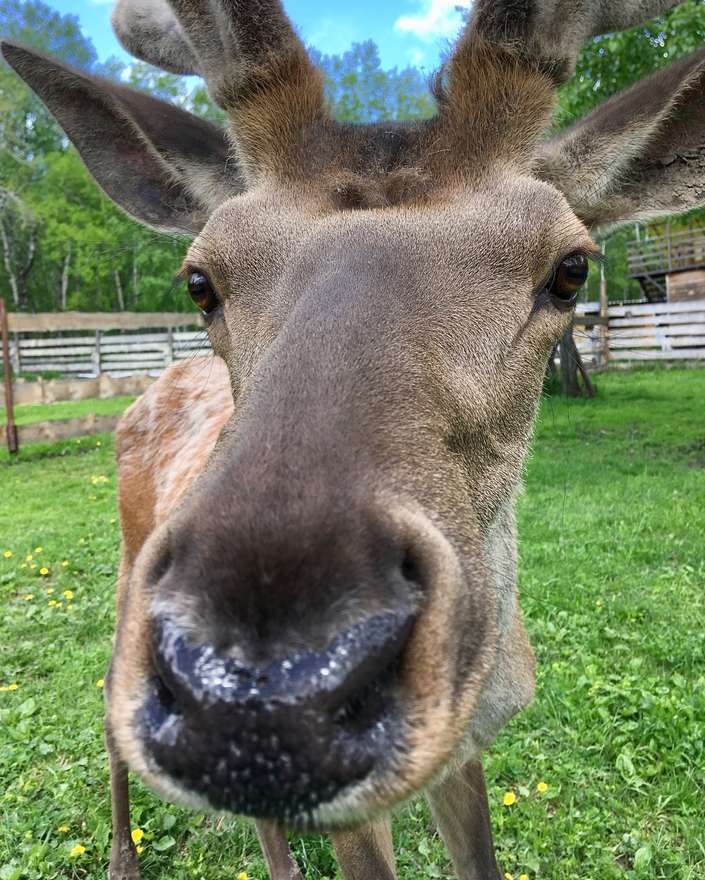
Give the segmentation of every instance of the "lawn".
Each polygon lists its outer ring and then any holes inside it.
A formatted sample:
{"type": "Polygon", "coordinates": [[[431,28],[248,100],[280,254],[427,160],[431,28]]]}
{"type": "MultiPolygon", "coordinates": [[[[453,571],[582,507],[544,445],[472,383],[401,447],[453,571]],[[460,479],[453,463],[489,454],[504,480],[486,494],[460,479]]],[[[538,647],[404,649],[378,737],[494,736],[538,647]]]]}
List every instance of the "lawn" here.
{"type": "MultiPolygon", "coordinates": [[[[545,399],[520,507],[522,601],[539,663],[537,698],[532,706],[509,725],[486,759],[497,850],[504,869],[517,880],[596,880],[656,878],[703,880],[705,869],[705,371],[674,370],[608,374],[598,377],[599,397],[591,402],[545,399]],[[503,804],[508,791],[517,797],[512,805],[503,804]]],[[[0,880],[65,877],[105,878],[111,833],[106,765],[101,742],[102,691],[99,685],[109,653],[118,542],[112,438],[107,436],[22,451],[18,461],[0,460],[0,771],[0,880]],[[70,855],[79,844],[86,852],[70,855]]],[[[267,877],[252,828],[240,820],[199,816],[160,802],[135,781],[133,785],[133,824],[144,831],[142,859],[144,880],[233,880],[243,870],[253,880],[267,877]]],[[[419,799],[399,812],[395,824],[400,880],[452,876],[424,802],[419,799]]],[[[328,845],[310,836],[294,844],[306,877],[315,880],[337,876],[328,845]]]]}
{"type": "MultiPolygon", "coordinates": [[[[128,396],[122,396],[105,399],[94,399],[58,402],[50,404],[30,404],[16,405],[14,409],[15,421],[18,426],[33,424],[44,421],[64,419],[80,418],[94,414],[98,416],[109,416],[121,414],[135,398],[128,396]]],[[[5,408],[0,405],[0,425],[5,422],[5,408]]]]}

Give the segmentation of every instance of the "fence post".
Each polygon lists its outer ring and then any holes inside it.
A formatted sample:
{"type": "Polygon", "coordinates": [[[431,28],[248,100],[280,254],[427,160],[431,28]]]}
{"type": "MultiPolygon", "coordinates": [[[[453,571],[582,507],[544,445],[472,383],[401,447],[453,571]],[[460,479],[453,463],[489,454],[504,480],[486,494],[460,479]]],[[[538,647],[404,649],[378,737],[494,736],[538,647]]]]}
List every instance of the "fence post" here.
{"type": "Polygon", "coordinates": [[[603,261],[600,266],[600,316],[602,319],[599,330],[601,345],[601,356],[602,366],[605,367],[609,364],[610,352],[609,311],[609,304],[606,277],[605,265],[603,261]]]}
{"type": "Polygon", "coordinates": [[[17,428],[14,422],[14,411],[12,369],[9,352],[9,338],[7,314],[4,298],[0,298],[0,334],[2,338],[2,344],[6,422],[6,436],[8,449],[11,454],[16,454],[18,450],[18,441],[17,428]]]}
{"type": "Polygon", "coordinates": [[[95,330],[95,349],[93,357],[93,367],[96,377],[101,376],[101,346],[102,332],[99,330],[95,330]]]}
{"type": "Polygon", "coordinates": [[[166,358],[166,362],[165,367],[170,366],[174,361],[174,332],[172,327],[167,327],[167,339],[166,358]]]}
{"type": "Polygon", "coordinates": [[[11,360],[15,374],[19,375],[21,372],[21,359],[20,338],[18,333],[13,333],[13,347],[11,350],[11,360]]]}

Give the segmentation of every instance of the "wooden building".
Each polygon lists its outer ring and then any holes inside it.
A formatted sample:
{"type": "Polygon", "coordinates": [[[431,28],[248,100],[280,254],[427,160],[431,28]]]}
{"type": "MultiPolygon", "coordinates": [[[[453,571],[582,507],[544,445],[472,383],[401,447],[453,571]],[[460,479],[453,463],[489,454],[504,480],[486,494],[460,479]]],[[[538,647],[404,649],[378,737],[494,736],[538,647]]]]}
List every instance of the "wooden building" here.
{"type": "Polygon", "coordinates": [[[705,228],[694,228],[672,232],[668,230],[665,235],[654,237],[641,237],[628,243],[628,275],[639,281],[648,302],[686,302],[705,299],[705,228]]]}

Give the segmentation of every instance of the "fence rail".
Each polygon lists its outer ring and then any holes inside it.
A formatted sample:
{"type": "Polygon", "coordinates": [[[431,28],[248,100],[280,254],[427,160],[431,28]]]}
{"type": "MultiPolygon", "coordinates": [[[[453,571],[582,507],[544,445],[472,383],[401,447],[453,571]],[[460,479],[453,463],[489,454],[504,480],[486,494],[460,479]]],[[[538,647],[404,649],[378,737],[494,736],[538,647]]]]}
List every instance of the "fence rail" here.
{"type": "MultiPolygon", "coordinates": [[[[173,362],[212,353],[205,330],[186,329],[185,324],[197,325],[198,319],[191,315],[156,314],[82,315],[75,313],[70,320],[68,314],[29,316],[9,315],[10,335],[10,355],[14,372],[23,374],[54,373],[77,378],[122,377],[143,373],[157,375],[173,362]],[[29,319],[38,319],[39,332],[17,331],[18,327],[27,327],[29,319]],[[137,332],[127,332],[136,322],[141,324],[137,332]],[[56,333],[56,325],[62,326],[61,336],[56,333]]],[[[598,303],[578,305],[575,321],[576,344],[588,368],[601,368],[612,362],[705,360],[705,299],[675,303],[652,303],[609,306],[608,315],[600,315],[598,303]]]]}
{"type": "MultiPolygon", "coordinates": [[[[42,328],[55,325],[49,320],[40,320],[40,333],[17,332],[16,328],[28,326],[24,315],[10,322],[10,332],[15,331],[10,342],[10,353],[13,369],[18,374],[55,373],[85,378],[91,378],[106,374],[117,377],[142,372],[157,374],[174,362],[198,355],[212,353],[205,330],[194,331],[167,326],[167,321],[178,320],[178,326],[195,326],[199,322],[191,315],[130,315],[117,328],[109,317],[98,330],[93,327],[99,322],[91,315],[86,323],[92,332],[76,335],[82,327],[80,320],[58,322],[70,335],[49,335],[51,330],[42,328]],[[148,327],[165,326],[161,332],[125,332],[125,327],[131,327],[137,319],[148,327]],[[119,329],[120,333],[110,332],[119,329]]],[[[33,316],[43,319],[48,316],[33,316]]]]}
{"type": "Polygon", "coordinates": [[[630,277],[638,278],[650,275],[664,275],[705,266],[705,233],[701,228],[670,233],[661,237],[645,238],[628,242],[628,272],[630,277]]]}
{"type": "MultiPolygon", "coordinates": [[[[599,326],[576,328],[576,344],[587,367],[602,367],[613,361],[625,366],[632,362],[655,361],[705,361],[705,299],[675,303],[651,303],[609,307],[607,329],[604,337],[599,326]]],[[[576,325],[580,322],[581,316],[589,317],[600,312],[597,304],[579,305],[576,325]]]]}

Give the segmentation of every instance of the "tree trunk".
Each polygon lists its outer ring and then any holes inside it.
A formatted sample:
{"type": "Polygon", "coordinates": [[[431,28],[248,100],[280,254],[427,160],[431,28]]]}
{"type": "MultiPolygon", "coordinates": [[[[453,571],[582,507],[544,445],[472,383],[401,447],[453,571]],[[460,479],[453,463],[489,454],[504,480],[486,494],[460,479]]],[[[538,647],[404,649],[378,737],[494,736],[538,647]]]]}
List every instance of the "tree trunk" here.
{"type": "Polygon", "coordinates": [[[124,294],[122,284],[119,273],[116,268],[114,271],[114,276],[118,301],[118,306],[120,311],[125,311],[125,305],[124,294]]]}
{"type": "Polygon", "coordinates": [[[37,227],[35,223],[32,223],[25,262],[23,268],[18,272],[19,286],[19,309],[24,311],[28,310],[28,281],[34,262],[36,254],[37,234],[37,227]]]}
{"type": "Polygon", "coordinates": [[[20,293],[11,257],[11,246],[4,222],[4,218],[0,217],[0,236],[2,239],[4,263],[15,309],[19,309],[20,297],[20,293]]]}
{"type": "Polygon", "coordinates": [[[573,336],[573,329],[571,325],[564,333],[560,343],[560,363],[561,385],[563,394],[572,397],[579,397],[584,394],[589,397],[595,397],[595,390],[576,346],[573,336]],[[579,373],[583,381],[583,388],[581,388],[578,378],[579,373]]]}
{"type": "Polygon", "coordinates": [[[65,311],[67,306],[67,296],[68,290],[70,265],[72,254],[72,244],[69,242],[67,251],[64,258],[62,267],[60,291],[60,301],[59,306],[62,311],[65,311]]]}
{"type": "Polygon", "coordinates": [[[132,283],[133,303],[136,307],[139,297],[139,280],[137,262],[137,246],[133,247],[132,262],[132,283]]]}

